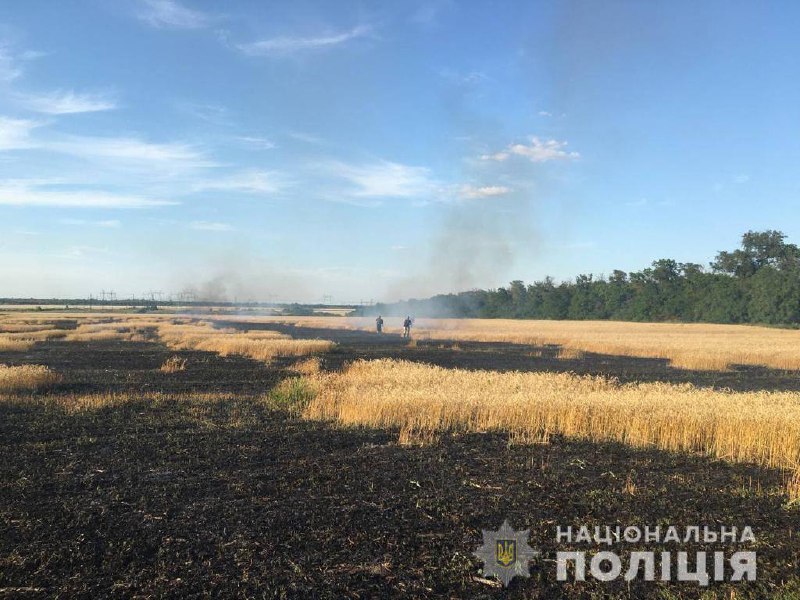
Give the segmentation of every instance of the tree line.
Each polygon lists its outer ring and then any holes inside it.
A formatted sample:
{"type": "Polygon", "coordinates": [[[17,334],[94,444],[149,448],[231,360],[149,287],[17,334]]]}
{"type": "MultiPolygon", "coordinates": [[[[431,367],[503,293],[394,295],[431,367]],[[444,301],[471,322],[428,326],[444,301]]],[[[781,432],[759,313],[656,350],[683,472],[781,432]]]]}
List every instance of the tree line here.
{"type": "Polygon", "coordinates": [[[670,259],[655,260],[650,267],[634,272],[615,270],[608,276],[579,275],[574,281],[557,283],[551,277],[529,284],[517,280],[504,287],[435,296],[431,298],[376,305],[360,312],[364,314],[410,314],[415,316],[492,318],[657,321],[788,324],[800,323],[800,247],[786,242],[786,235],[779,231],[769,230],[761,232],[749,231],[743,235],[740,248],[732,251],[720,251],[708,267],[695,263],[683,263],[670,259]]]}

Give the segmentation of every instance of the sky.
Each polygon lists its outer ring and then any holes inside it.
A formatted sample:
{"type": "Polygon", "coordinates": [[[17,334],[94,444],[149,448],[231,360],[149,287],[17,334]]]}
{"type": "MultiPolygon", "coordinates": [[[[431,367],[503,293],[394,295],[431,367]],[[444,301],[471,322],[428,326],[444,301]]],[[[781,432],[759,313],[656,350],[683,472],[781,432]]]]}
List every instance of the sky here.
{"type": "Polygon", "coordinates": [[[511,280],[570,279],[579,274],[639,270],[660,257],[707,264],[719,250],[734,249],[745,230],[779,229],[800,243],[800,35],[800,4],[795,2],[689,1],[327,1],[93,0],[0,2],[0,297],[83,297],[112,289],[120,297],[191,291],[212,299],[354,302],[397,299],[503,285],[511,280]]]}

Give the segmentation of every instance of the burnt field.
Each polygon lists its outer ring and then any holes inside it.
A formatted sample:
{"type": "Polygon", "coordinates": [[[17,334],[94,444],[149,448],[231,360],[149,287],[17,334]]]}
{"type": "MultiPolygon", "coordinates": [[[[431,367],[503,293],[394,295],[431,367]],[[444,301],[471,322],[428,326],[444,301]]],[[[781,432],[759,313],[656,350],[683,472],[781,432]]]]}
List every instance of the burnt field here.
{"type": "MultiPolygon", "coordinates": [[[[0,404],[0,597],[60,597],[425,598],[730,598],[799,597],[800,511],[786,500],[786,471],[683,453],[551,436],[547,443],[516,444],[503,432],[445,434],[426,444],[398,444],[398,431],[391,428],[347,427],[302,417],[279,389],[297,376],[298,357],[278,356],[268,362],[210,351],[168,348],[152,330],[136,340],[41,340],[25,350],[2,352],[0,362],[11,366],[44,364],[63,378],[45,391],[16,392],[0,404]],[[758,576],[755,582],[679,583],[656,581],[557,581],[553,564],[557,549],[602,550],[597,544],[556,545],[555,527],[584,526],[751,526],[757,541],[746,548],[758,552],[758,576]],[[481,562],[472,554],[482,543],[481,529],[496,529],[506,518],[517,529],[530,529],[530,545],[543,552],[531,565],[531,578],[515,578],[507,589],[481,575],[481,562]],[[69,404],[77,396],[106,398],[78,411],[69,404]],[[162,372],[162,364],[176,356],[186,361],[178,372],[162,372]]],[[[217,322],[217,328],[276,332],[297,339],[326,339],[337,344],[319,357],[322,371],[339,372],[355,360],[389,358],[470,370],[599,374],[625,381],[665,382],[739,391],[799,390],[798,373],[746,366],[718,372],[673,369],[664,360],[593,354],[573,359],[558,358],[558,348],[482,342],[420,341],[412,346],[398,336],[267,323],[217,322]]],[[[623,545],[622,555],[638,550],[731,550],[722,543],[623,545]]],[[[67,319],[56,326],[67,332],[76,326],[67,319]]]]}

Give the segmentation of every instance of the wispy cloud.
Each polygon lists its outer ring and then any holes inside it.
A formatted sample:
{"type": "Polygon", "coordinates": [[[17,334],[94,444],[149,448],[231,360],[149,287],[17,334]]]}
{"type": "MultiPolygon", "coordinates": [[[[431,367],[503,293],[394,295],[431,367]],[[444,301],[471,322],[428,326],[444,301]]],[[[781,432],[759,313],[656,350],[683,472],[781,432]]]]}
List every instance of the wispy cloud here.
{"type": "Polygon", "coordinates": [[[190,116],[212,124],[221,125],[230,125],[231,121],[228,109],[224,106],[214,104],[190,102],[181,101],[176,103],[176,108],[180,111],[190,116]]]}
{"type": "Polygon", "coordinates": [[[200,221],[194,221],[189,224],[189,228],[193,230],[204,231],[216,231],[218,232],[233,231],[234,227],[228,223],[200,221]]]}
{"type": "Polygon", "coordinates": [[[140,196],[118,194],[90,189],[80,190],[63,190],[43,185],[39,182],[20,180],[0,181],[0,205],[51,207],[99,208],[127,209],[142,208],[175,204],[176,202],[140,196]]]}
{"type": "Polygon", "coordinates": [[[8,82],[18,78],[22,74],[22,70],[15,58],[8,47],[0,43],[0,81],[8,82]]]}
{"type": "Polygon", "coordinates": [[[32,147],[36,144],[31,138],[30,134],[35,128],[40,127],[42,123],[30,120],[9,118],[0,116],[0,151],[5,150],[23,149],[32,147]]]}
{"type": "Polygon", "coordinates": [[[40,148],[89,159],[141,167],[156,167],[172,171],[179,171],[197,168],[215,166],[204,154],[192,145],[181,143],[152,143],[135,138],[80,136],[67,136],[43,141],[40,148]]]}
{"type": "Polygon", "coordinates": [[[270,171],[249,170],[233,174],[227,177],[221,177],[195,183],[193,187],[193,191],[201,191],[210,190],[266,194],[278,192],[286,186],[287,182],[284,176],[276,172],[270,171]]]}
{"type": "Polygon", "coordinates": [[[153,27],[160,28],[191,29],[199,29],[209,26],[212,20],[210,16],[197,10],[186,7],[176,0],[141,0],[138,14],[139,18],[153,27]]]}
{"type": "Polygon", "coordinates": [[[234,139],[252,148],[263,150],[270,150],[276,148],[276,144],[267,138],[255,136],[238,136],[234,139]]]}
{"type": "Polygon", "coordinates": [[[287,132],[288,137],[298,141],[313,145],[326,145],[328,142],[324,139],[320,137],[310,134],[303,132],[293,131],[288,133],[287,132]]]}
{"type": "Polygon", "coordinates": [[[24,73],[24,63],[34,60],[46,55],[46,53],[33,50],[17,50],[12,43],[5,39],[0,39],[0,83],[9,83],[21,77],[24,73]]]}
{"type": "Polygon", "coordinates": [[[46,124],[38,121],[0,116],[0,151],[23,149],[52,152],[128,168],[157,168],[163,171],[175,172],[217,166],[203,152],[193,145],[178,142],[154,143],[131,137],[111,137],[68,135],[47,132],[37,135],[32,135],[37,128],[42,128],[46,124]]]}
{"type": "Polygon", "coordinates": [[[237,45],[239,49],[247,55],[256,56],[285,55],[308,51],[329,49],[366,36],[371,32],[371,27],[363,24],[346,31],[337,32],[311,37],[293,37],[283,36],[237,45]]]}
{"type": "Polygon", "coordinates": [[[488,198],[502,196],[511,193],[512,189],[508,187],[499,185],[478,186],[468,185],[463,185],[459,190],[459,194],[462,198],[473,199],[488,198]]]}
{"type": "Polygon", "coordinates": [[[327,170],[334,176],[344,179],[348,184],[345,193],[358,198],[422,198],[431,194],[438,187],[427,167],[410,166],[388,161],[381,161],[369,164],[354,165],[333,161],[327,164],[327,170]]]}
{"type": "Polygon", "coordinates": [[[439,72],[442,78],[455,85],[468,87],[477,85],[489,79],[487,75],[483,72],[479,71],[460,72],[449,69],[444,69],[439,72]]]}
{"type": "Polygon", "coordinates": [[[64,225],[75,226],[85,226],[103,228],[119,228],[122,223],[118,220],[94,220],[72,219],[63,219],[59,222],[64,225]]]}
{"type": "Polygon", "coordinates": [[[106,95],[100,94],[82,94],[69,91],[58,91],[40,95],[21,95],[21,100],[27,108],[36,112],[54,115],[94,112],[112,110],[117,108],[116,101],[106,95]]]}
{"type": "Polygon", "coordinates": [[[542,140],[537,137],[532,137],[530,144],[511,144],[505,150],[492,154],[485,154],[481,156],[482,160],[504,161],[514,155],[523,157],[535,163],[559,160],[572,160],[580,158],[580,153],[566,150],[567,142],[558,141],[553,139],[547,140],[542,140]]]}

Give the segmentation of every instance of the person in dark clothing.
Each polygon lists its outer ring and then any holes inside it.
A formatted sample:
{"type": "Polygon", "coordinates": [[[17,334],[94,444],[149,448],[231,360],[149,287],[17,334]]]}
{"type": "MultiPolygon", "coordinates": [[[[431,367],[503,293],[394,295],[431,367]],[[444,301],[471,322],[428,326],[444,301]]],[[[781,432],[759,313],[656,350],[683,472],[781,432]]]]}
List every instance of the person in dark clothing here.
{"type": "Polygon", "coordinates": [[[376,319],[376,325],[377,333],[382,333],[383,326],[384,322],[381,315],[379,315],[376,319]]]}
{"type": "Polygon", "coordinates": [[[410,338],[410,333],[411,327],[413,322],[410,316],[407,316],[403,324],[404,329],[403,333],[403,337],[408,338],[410,338]]]}

